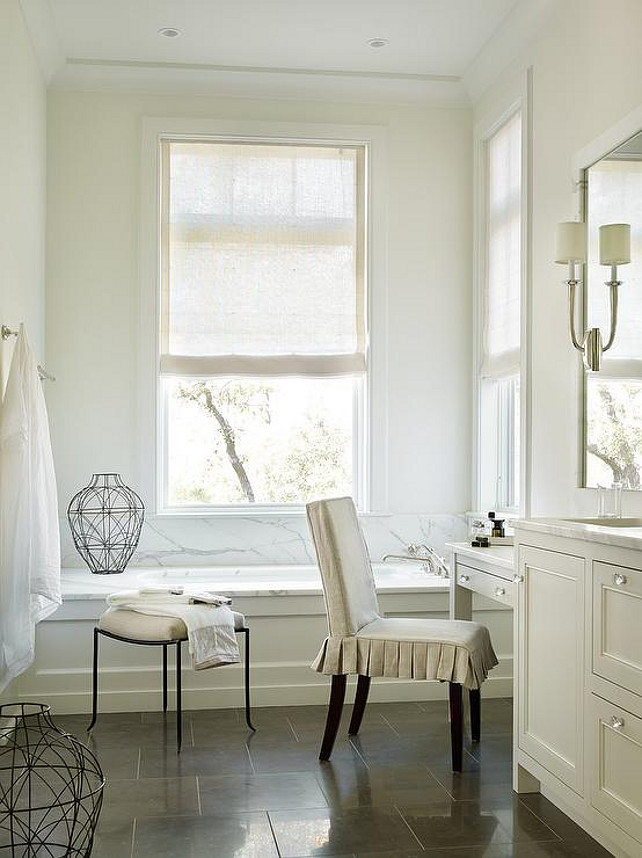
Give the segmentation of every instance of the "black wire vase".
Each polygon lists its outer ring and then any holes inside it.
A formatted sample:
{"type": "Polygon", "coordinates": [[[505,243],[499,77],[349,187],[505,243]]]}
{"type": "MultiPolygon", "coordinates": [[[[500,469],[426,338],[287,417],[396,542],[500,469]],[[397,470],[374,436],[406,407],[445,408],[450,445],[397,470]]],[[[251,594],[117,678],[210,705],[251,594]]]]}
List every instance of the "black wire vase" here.
{"type": "Polygon", "coordinates": [[[67,514],[75,547],[94,574],[113,574],[123,572],[138,544],[144,517],[144,504],[137,493],[123,483],[120,475],[114,473],[94,474],[90,483],[73,497],[68,507],[67,514]]]}
{"type": "Polygon", "coordinates": [[[0,747],[0,856],[15,858],[31,858],[36,855],[51,858],[88,858],[91,854],[96,826],[101,811],[105,781],[100,765],[92,752],[72,736],[58,729],[51,718],[48,705],[34,703],[0,704],[0,722],[3,726],[4,739],[0,747]]]}

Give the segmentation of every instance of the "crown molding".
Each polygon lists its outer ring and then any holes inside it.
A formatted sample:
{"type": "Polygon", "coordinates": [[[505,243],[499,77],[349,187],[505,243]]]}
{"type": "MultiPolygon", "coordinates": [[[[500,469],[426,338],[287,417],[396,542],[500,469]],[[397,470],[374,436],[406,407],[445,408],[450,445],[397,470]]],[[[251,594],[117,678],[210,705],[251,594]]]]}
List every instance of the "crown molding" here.
{"type": "Polygon", "coordinates": [[[20,5],[25,23],[40,67],[46,84],[49,85],[54,75],[65,64],[65,56],[57,32],[49,0],[20,0],[20,5]]]}
{"type": "Polygon", "coordinates": [[[60,91],[145,92],[156,94],[173,94],[229,97],[351,102],[423,104],[446,107],[470,107],[469,97],[460,78],[451,76],[302,69],[224,66],[211,65],[100,60],[89,58],[68,58],[52,77],[51,88],[60,91]]]}
{"type": "Polygon", "coordinates": [[[556,6],[556,0],[519,0],[503,22],[482,48],[463,74],[462,83],[472,103],[476,103],[508,67],[527,54],[529,47],[540,34],[550,18],[556,6]]]}

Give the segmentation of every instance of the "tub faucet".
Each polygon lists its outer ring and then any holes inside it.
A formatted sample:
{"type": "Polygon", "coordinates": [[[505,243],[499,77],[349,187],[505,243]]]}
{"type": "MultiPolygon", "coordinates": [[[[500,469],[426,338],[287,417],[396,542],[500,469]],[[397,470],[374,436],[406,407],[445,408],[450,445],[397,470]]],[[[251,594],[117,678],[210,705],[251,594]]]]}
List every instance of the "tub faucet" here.
{"type": "Polygon", "coordinates": [[[394,559],[409,562],[419,562],[428,567],[429,573],[441,577],[449,578],[449,570],[444,558],[438,555],[436,551],[429,546],[424,544],[409,544],[406,549],[408,553],[404,555],[390,554],[383,555],[382,562],[394,559]]]}

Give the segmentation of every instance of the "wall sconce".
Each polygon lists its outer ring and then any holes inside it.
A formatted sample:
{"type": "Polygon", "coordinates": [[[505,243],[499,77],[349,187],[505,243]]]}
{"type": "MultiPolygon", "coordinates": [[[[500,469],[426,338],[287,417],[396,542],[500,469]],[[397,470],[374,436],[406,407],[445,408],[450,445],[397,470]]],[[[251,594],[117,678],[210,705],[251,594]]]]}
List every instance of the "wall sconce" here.
{"type": "Polygon", "coordinates": [[[558,225],[556,239],[556,262],[560,264],[568,264],[569,310],[569,329],[571,341],[574,347],[583,353],[583,361],[586,368],[591,371],[599,371],[601,367],[602,354],[612,347],[616,334],[618,307],[618,287],[622,284],[617,278],[617,266],[630,263],[630,224],[608,224],[599,227],[599,249],[600,265],[611,266],[611,280],[604,282],[610,291],[610,306],[611,314],[610,333],[607,341],[604,345],[600,328],[591,328],[585,332],[582,342],[578,341],[575,328],[575,294],[577,285],[581,282],[576,276],[576,265],[585,263],[587,258],[586,243],[586,225],[580,222],[563,222],[558,225]]]}

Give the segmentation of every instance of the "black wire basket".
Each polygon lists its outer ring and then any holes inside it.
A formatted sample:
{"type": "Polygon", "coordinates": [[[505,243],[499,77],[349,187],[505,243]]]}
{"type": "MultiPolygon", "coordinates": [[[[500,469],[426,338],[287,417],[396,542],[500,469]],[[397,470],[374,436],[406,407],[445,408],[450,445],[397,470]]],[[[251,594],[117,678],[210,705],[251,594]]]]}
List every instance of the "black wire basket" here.
{"type": "Polygon", "coordinates": [[[0,721],[2,737],[0,744],[0,856],[15,858],[88,858],[91,854],[96,826],[101,811],[105,781],[100,765],[92,752],[72,736],[58,729],[52,720],[48,706],[37,703],[12,703],[0,705],[0,721]]]}
{"type": "Polygon", "coordinates": [[[114,473],[94,474],[89,484],[74,495],[68,507],[67,514],[75,547],[94,574],[111,574],[123,572],[138,544],[144,519],[144,504],[138,494],[124,483],[119,475],[114,473]]]}

